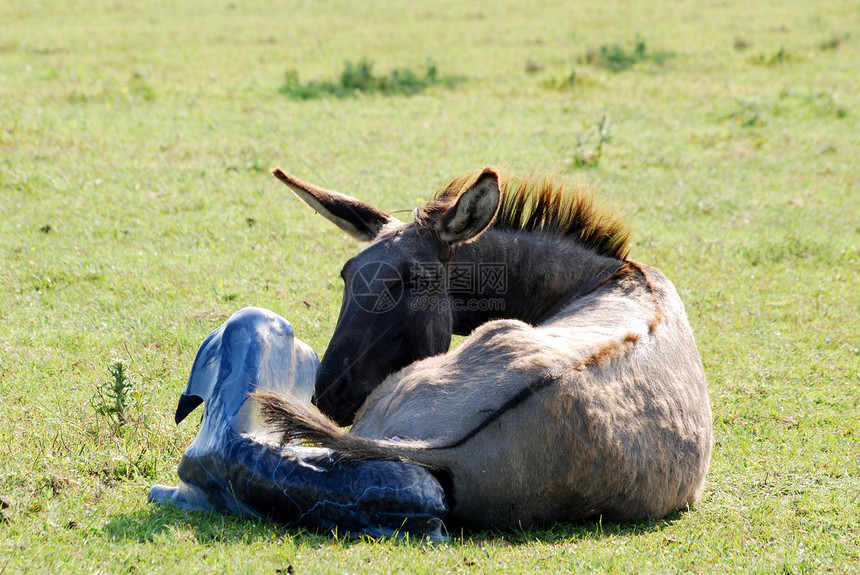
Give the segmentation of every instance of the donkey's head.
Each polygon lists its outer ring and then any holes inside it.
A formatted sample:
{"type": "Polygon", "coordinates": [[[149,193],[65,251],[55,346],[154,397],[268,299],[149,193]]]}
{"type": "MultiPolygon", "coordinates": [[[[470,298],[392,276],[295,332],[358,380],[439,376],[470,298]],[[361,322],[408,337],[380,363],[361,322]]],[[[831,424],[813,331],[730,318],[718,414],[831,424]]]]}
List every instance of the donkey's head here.
{"type": "Polygon", "coordinates": [[[335,331],[320,366],[315,385],[315,402],[321,411],[342,425],[348,425],[369,394],[390,374],[417,360],[444,352],[450,344],[453,317],[441,268],[452,256],[457,245],[475,238],[493,221],[500,202],[499,179],[495,171],[486,168],[456,200],[443,209],[423,211],[415,222],[405,223],[359,200],[314,186],[276,169],[272,173],[314,210],[355,238],[371,244],[346,263],[341,272],[345,285],[341,309],[335,331]]]}

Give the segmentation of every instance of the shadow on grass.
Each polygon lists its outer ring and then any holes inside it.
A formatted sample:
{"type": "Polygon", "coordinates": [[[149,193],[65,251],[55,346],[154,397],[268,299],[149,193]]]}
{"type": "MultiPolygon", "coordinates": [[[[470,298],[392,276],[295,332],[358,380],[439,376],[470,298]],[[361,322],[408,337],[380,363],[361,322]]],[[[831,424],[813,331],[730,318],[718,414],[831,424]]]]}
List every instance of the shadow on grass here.
{"type": "MultiPolygon", "coordinates": [[[[138,511],[116,515],[103,527],[103,531],[112,537],[145,543],[152,542],[161,537],[175,538],[188,531],[199,544],[224,543],[251,543],[275,539],[290,538],[295,544],[324,545],[338,544],[346,546],[367,541],[369,537],[289,526],[262,520],[249,519],[218,512],[189,511],[164,505],[149,505],[138,511]]],[[[595,540],[611,537],[632,537],[661,531],[684,517],[685,513],[676,513],[662,519],[633,523],[617,523],[604,521],[600,519],[517,530],[488,530],[476,531],[453,529],[447,532],[453,545],[478,546],[487,544],[524,545],[537,541],[547,544],[595,540]]],[[[407,545],[420,544],[419,539],[397,538],[389,541],[407,545]]]]}
{"type": "Polygon", "coordinates": [[[613,537],[634,537],[662,531],[682,519],[685,513],[678,512],[664,518],[634,523],[620,523],[605,521],[598,517],[588,520],[525,529],[509,530],[458,531],[449,533],[452,540],[466,545],[482,545],[488,543],[495,543],[514,546],[525,545],[538,541],[544,544],[567,544],[613,537]]]}
{"type": "Polygon", "coordinates": [[[287,537],[292,537],[309,542],[329,542],[333,536],[329,533],[310,531],[304,528],[290,527],[267,521],[243,518],[238,516],[217,512],[190,511],[165,505],[148,505],[137,511],[114,515],[103,528],[104,532],[112,537],[145,543],[152,542],[162,537],[172,538],[181,537],[183,533],[190,533],[197,542],[203,544],[235,542],[250,543],[287,537]]]}

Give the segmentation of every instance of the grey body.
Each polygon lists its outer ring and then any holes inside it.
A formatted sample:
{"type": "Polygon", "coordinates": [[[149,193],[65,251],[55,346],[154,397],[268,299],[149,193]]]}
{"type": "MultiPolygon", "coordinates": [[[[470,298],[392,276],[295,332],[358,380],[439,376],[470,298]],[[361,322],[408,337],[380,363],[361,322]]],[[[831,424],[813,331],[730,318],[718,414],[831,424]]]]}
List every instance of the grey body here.
{"type": "Polygon", "coordinates": [[[420,361],[386,379],[364,404],[350,433],[374,439],[397,437],[421,440],[428,446],[452,444],[514,396],[548,374],[556,379],[464,444],[446,449],[416,449],[408,458],[450,473],[452,518],[468,525],[516,526],[567,520],[600,514],[620,521],[660,517],[696,501],[701,493],[711,450],[711,419],[703,370],[678,295],[665,277],[653,268],[633,266],[614,281],[569,305],[550,321],[536,327],[514,320],[497,320],[483,324],[455,351],[420,361]],[[651,330],[651,323],[658,312],[663,317],[651,330]]]}
{"type": "MultiPolygon", "coordinates": [[[[337,330],[316,383],[316,397],[342,395],[348,405],[362,405],[354,415],[332,407],[337,420],[355,420],[350,435],[323,417],[276,395],[261,397],[266,417],[288,438],[303,437],[359,458],[381,457],[411,460],[427,467],[444,480],[453,521],[470,526],[518,527],[602,515],[619,521],[661,517],[695,502],[702,492],[712,446],[712,424],[705,376],[681,300],[671,282],[659,270],[627,260],[624,233],[615,221],[594,216],[582,197],[566,213],[552,194],[565,191],[544,183],[540,202],[517,212],[525,200],[499,207],[499,197],[511,188],[490,169],[457,183],[407,225],[365,210],[377,224],[369,246],[346,266],[347,290],[337,330]],[[415,331],[424,334],[425,347],[413,344],[413,363],[390,370],[380,381],[361,381],[362,357],[376,354],[360,348],[388,334],[397,317],[362,317],[349,299],[349,276],[357,265],[382,257],[394,267],[405,261],[440,261],[445,265],[502,262],[510,275],[500,311],[430,312],[406,317],[407,337],[420,341],[415,331]],[[451,353],[441,353],[438,332],[472,334],[451,353]],[[491,226],[498,210],[508,221],[491,226]],[[334,375],[339,364],[352,372],[334,375]],[[355,384],[349,393],[344,382],[355,384]]],[[[465,304],[486,294],[447,294],[450,310],[479,308],[465,304]]],[[[287,175],[285,182],[302,197],[315,189],[287,175]]],[[[315,206],[319,211],[336,201],[336,195],[331,194],[315,206]]]]}

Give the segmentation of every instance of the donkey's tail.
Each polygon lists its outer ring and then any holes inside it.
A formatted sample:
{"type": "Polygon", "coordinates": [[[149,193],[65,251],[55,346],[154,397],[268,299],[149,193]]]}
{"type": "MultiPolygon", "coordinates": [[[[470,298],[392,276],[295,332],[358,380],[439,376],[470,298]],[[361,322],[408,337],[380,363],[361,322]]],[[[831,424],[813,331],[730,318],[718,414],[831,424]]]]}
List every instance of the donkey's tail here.
{"type": "Polygon", "coordinates": [[[301,440],[306,444],[329,448],[335,451],[341,459],[354,461],[370,459],[399,460],[411,461],[420,465],[432,468],[437,466],[420,458],[416,460],[415,455],[427,448],[427,443],[420,441],[403,441],[377,440],[353,435],[346,432],[331,419],[288,396],[265,392],[258,392],[251,395],[260,405],[263,419],[274,433],[282,436],[281,441],[283,445],[297,439],[301,440]]]}
{"type": "Polygon", "coordinates": [[[333,449],[345,460],[381,459],[410,461],[431,469],[444,469],[449,458],[442,453],[465,444],[506,413],[520,405],[537,392],[560,379],[558,374],[547,374],[533,382],[507,401],[475,427],[455,441],[441,445],[434,444],[424,441],[399,441],[370,439],[347,433],[332,420],[289,397],[267,392],[259,392],[251,395],[261,404],[261,413],[265,421],[276,434],[282,435],[282,445],[297,439],[309,444],[333,449]]]}

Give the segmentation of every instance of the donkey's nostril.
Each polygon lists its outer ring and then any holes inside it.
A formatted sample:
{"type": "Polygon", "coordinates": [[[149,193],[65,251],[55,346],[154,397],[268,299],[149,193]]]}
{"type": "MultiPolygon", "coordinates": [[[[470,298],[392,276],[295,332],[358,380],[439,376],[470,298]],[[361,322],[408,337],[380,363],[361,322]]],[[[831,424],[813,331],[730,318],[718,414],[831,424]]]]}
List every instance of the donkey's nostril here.
{"type": "Polygon", "coordinates": [[[336,378],[330,385],[328,389],[328,394],[331,398],[340,396],[351,387],[352,379],[349,371],[346,371],[336,378]]]}

